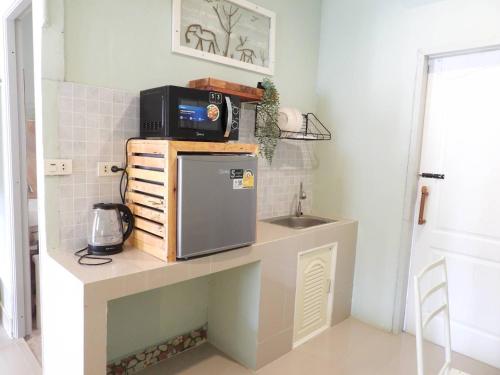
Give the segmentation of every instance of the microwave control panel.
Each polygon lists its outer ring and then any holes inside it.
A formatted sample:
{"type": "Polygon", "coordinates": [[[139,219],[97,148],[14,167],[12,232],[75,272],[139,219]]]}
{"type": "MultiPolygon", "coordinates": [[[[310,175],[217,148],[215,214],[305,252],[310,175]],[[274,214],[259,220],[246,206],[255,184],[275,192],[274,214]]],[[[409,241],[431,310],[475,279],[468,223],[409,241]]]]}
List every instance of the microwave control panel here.
{"type": "Polygon", "coordinates": [[[222,104],[223,100],[223,96],[221,93],[215,92],[210,92],[209,95],[209,103],[218,105],[222,104]]]}

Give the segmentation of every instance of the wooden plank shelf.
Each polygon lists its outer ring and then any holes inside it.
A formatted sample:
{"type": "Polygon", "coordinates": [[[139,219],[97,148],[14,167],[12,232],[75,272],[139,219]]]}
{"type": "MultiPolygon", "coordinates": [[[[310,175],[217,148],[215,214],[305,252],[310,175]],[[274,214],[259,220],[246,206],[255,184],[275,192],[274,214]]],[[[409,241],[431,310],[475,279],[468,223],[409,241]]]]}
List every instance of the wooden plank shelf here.
{"type": "Polygon", "coordinates": [[[263,89],[256,88],[222,80],[209,77],[201,79],[189,81],[189,88],[195,88],[205,90],[213,91],[217,91],[226,94],[238,96],[242,102],[260,102],[262,99],[264,93],[263,89]]]}
{"type": "Polygon", "coordinates": [[[126,195],[126,202],[136,218],[136,225],[132,237],[132,243],[137,248],[165,261],[172,262],[176,261],[176,253],[177,245],[176,241],[177,229],[176,225],[177,209],[177,154],[182,153],[223,153],[258,154],[258,145],[252,144],[201,142],[158,140],[131,140],[127,146],[128,170],[129,180],[126,195]]]}

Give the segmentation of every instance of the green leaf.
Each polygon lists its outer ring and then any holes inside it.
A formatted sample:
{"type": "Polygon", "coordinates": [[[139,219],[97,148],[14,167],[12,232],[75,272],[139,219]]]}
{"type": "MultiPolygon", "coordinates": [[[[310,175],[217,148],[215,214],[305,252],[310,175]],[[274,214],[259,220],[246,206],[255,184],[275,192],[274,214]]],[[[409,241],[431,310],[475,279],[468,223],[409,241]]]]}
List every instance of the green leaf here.
{"type": "Polygon", "coordinates": [[[262,84],[264,91],[263,98],[256,108],[257,112],[256,135],[260,148],[260,152],[261,156],[265,157],[269,164],[271,164],[279,138],[280,132],[278,125],[279,109],[280,107],[279,94],[272,80],[268,78],[264,78],[262,84]]]}

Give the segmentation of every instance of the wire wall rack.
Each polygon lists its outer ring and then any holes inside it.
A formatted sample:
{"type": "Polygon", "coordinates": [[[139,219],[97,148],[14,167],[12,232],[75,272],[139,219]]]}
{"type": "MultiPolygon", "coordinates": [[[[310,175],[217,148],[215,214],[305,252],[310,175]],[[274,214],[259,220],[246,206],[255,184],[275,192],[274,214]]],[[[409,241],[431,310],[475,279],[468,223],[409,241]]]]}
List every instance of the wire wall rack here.
{"type": "MultiPolygon", "coordinates": [[[[288,131],[281,129],[277,124],[276,126],[279,130],[279,139],[297,140],[308,141],[317,141],[332,140],[332,134],[327,128],[318,118],[314,113],[306,113],[302,114],[303,120],[302,128],[298,131],[288,131]]],[[[257,135],[258,119],[257,121],[259,107],[260,106],[256,105],[255,114],[255,130],[254,134],[257,135]]]]}

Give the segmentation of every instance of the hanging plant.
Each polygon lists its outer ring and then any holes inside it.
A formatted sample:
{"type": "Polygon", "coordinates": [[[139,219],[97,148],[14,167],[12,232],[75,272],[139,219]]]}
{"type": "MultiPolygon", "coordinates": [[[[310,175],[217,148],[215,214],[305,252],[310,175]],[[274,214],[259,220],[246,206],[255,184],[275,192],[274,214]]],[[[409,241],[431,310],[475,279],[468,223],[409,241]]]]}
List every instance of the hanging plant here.
{"type": "Polygon", "coordinates": [[[268,78],[264,78],[264,79],[260,86],[264,89],[264,93],[262,99],[257,108],[257,114],[256,135],[260,148],[260,155],[263,157],[271,164],[278,141],[280,135],[280,131],[278,126],[279,106],[280,108],[279,94],[273,82],[268,78]]]}

